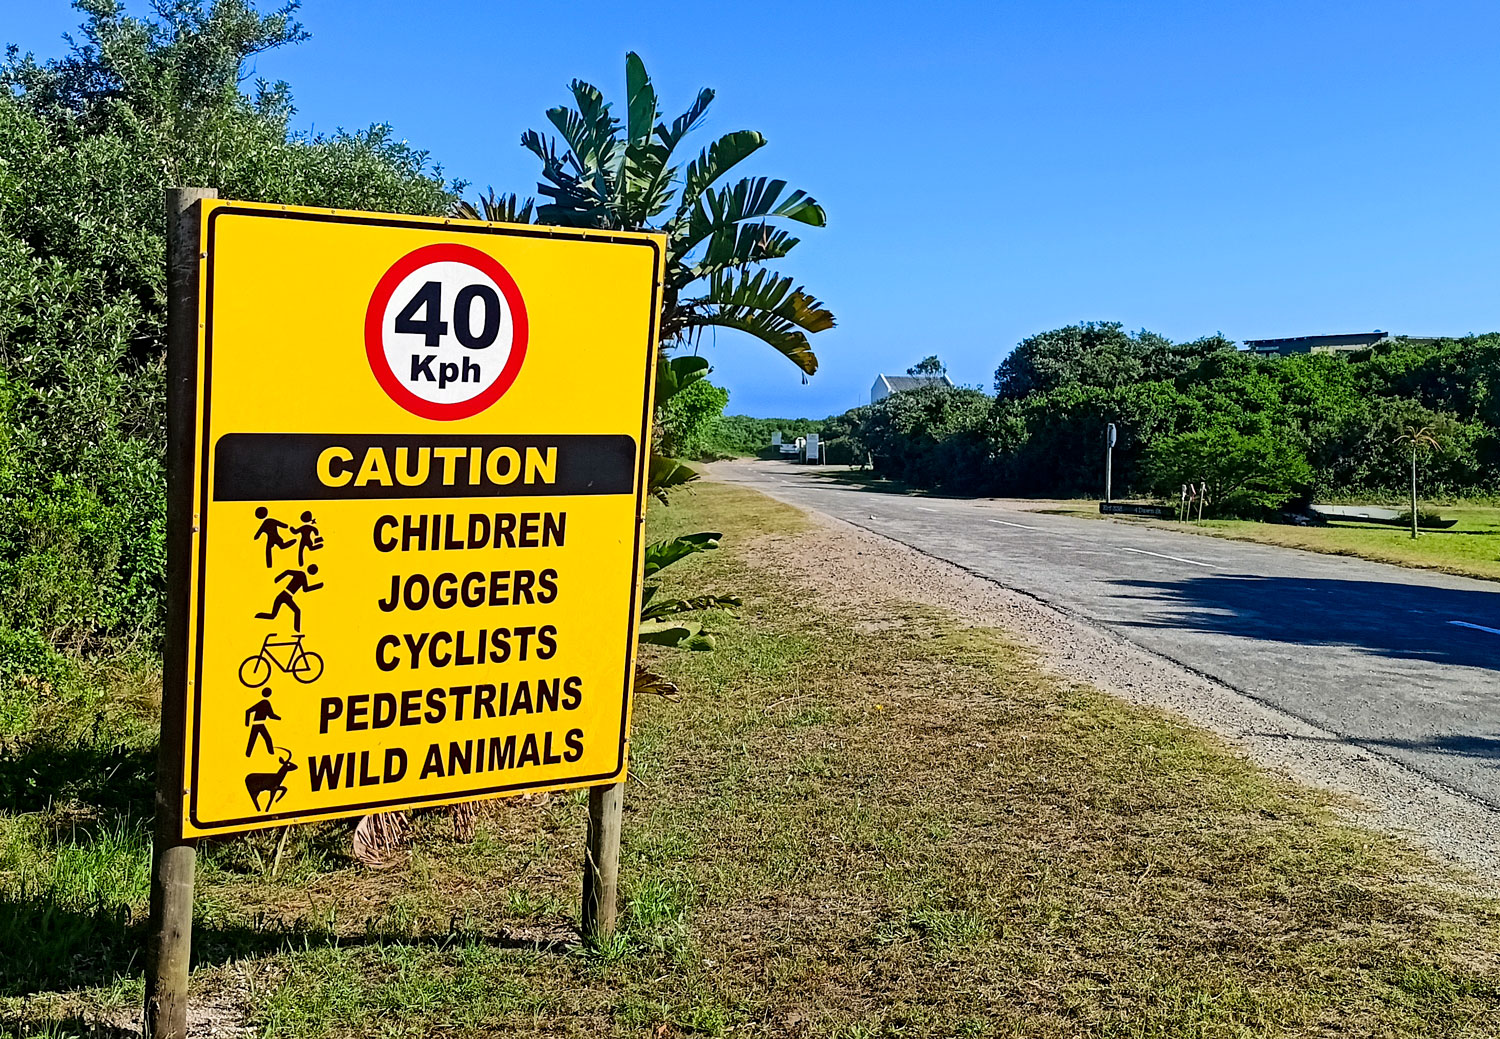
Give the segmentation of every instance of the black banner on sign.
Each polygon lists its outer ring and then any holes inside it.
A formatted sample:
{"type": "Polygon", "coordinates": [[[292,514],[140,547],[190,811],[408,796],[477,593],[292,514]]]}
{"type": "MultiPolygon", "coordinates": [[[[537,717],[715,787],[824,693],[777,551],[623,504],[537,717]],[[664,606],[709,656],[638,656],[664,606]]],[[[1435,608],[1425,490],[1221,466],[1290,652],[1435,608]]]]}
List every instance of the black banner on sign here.
{"type": "Polygon", "coordinates": [[[222,436],[215,445],[213,499],[220,501],[544,496],[631,494],[635,492],[636,442],[628,435],[482,436],[441,435],[423,436],[233,433],[222,436]]]}

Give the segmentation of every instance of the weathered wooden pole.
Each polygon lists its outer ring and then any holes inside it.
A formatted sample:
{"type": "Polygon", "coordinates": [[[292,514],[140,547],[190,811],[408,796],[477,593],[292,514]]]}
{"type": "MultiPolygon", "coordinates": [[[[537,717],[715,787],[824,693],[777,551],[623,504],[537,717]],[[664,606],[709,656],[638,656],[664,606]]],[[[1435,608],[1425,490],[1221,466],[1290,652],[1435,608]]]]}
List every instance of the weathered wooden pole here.
{"type": "Polygon", "coordinates": [[[150,915],[146,952],[145,1033],[154,1039],[184,1039],[187,1033],[188,990],[195,867],[195,842],[181,838],[186,708],[189,692],[187,664],[189,562],[195,521],[193,496],[194,462],[193,458],[198,330],[200,200],[217,197],[217,190],[198,188],[168,188],[166,198],[168,301],[167,348],[166,541],[167,545],[166,622],[154,828],[150,915]]]}
{"type": "Polygon", "coordinates": [[[611,785],[590,787],[583,882],[582,933],[586,939],[609,940],[615,934],[622,811],[623,782],[611,785]]]}

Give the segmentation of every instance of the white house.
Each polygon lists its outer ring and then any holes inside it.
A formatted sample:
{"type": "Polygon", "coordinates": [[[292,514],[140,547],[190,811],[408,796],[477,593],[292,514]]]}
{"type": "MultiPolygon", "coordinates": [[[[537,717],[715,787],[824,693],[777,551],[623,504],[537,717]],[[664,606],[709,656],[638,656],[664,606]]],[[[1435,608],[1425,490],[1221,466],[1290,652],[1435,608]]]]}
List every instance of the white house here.
{"type": "Polygon", "coordinates": [[[877,402],[893,393],[929,387],[944,387],[951,388],[955,386],[946,374],[930,376],[888,375],[880,374],[871,388],[870,403],[877,402]]]}

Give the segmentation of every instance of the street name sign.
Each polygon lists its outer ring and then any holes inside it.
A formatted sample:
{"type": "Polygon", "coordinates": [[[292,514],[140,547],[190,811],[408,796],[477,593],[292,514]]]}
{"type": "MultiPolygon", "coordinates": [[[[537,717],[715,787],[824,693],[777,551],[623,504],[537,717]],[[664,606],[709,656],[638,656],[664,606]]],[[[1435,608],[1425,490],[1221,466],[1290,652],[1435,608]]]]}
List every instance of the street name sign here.
{"type": "Polygon", "coordinates": [[[202,202],[192,550],[190,562],[183,835],[191,837],[532,791],[616,783],[625,776],[664,239],[654,236],[209,201],[202,202]]]}

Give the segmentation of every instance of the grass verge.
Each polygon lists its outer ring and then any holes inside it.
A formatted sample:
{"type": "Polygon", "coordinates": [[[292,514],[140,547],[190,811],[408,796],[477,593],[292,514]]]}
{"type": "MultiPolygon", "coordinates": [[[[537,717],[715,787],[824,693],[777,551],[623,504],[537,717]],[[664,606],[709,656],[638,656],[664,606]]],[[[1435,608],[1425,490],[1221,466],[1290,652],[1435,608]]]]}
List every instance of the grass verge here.
{"type": "MultiPolygon", "coordinates": [[[[1500,913],[1392,842],[1335,821],[1324,798],[1261,772],[1189,726],[1050,677],[1001,636],[913,603],[880,600],[835,609],[778,573],[768,543],[797,544],[800,514],[747,490],[707,484],[651,518],[654,535],[722,529],[726,547],[668,570],[675,592],[738,591],[748,603],[741,617],[710,616],[717,652],[651,654],[681,688],[681,698],[638,703],[624,830],[622,936],[606,949],[575,944],[585,800],[578,794],[498,802],[470,838],[440,812],[420,817],[411,861],[380,874],[353,866],[339,825],[297,829],[273,878],[273,834],[211,844],[202,853],[193,995],[203,1027],[248,1025],[258,1036],[485,1035],[502,1030],[534,1035],[1411,1036],[1493,1036],[1500,1007],[1500,913]]],[[[145,847],[129,811],[87,784],[0,810],[0,1019],[14,1035],[83,1033],[125,1019],[141,996],[138,957],[145,847]]]]}
{"type": "Polygon", "coordinates": [[[1101,517],[1094,502],[1076,506],[1057,506],[1042,510],[1050,513],[1156,526],[1174,530],[1356,558],[1491,580],[1500,580],[1500,508],[1477,506],[1440,507],[1435,510],[1445,518],[1458,520],[1455,526],[1446,530],[1422,530],[1418,539],[1411,539],[1410,529],[1342,521],[1322,527],[1304,527],[1239,520],[1209,520],[1181,523],[1158,521],[1140,517],[1101,517]]]}

